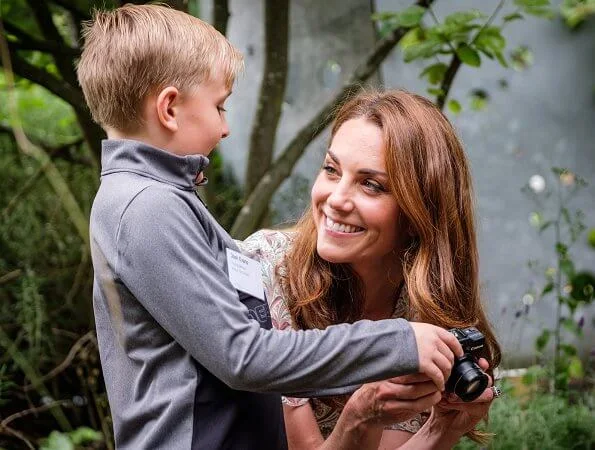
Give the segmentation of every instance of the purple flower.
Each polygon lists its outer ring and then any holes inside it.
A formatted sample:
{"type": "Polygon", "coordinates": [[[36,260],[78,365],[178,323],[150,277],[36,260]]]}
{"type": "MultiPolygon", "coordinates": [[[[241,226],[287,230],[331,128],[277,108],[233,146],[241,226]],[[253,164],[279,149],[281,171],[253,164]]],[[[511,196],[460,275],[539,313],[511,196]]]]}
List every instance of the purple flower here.
{"type": "Polygon", "coordinates": [[[583,328],[584,324],[584,316],[581,316],[578,322],[578,324],[577,322],[579,328],[583,328]]]}

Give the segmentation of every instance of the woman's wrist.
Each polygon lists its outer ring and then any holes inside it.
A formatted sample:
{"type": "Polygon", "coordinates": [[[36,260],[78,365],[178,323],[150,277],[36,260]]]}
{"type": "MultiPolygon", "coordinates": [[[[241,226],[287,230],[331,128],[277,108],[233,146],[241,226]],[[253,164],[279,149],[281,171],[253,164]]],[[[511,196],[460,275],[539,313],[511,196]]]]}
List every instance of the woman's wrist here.
{"type": "Polygon", "coordinates": [[[451,449],[464,434],[452,428],[452,424],[436,414],[434,409],[429,418],[412,439],[413,448],[422,450],[423,449],[442,450],[451,449]]]}
{"type": "Polygon", "coordinates": [[[366,417],[356,408],[352,408],[350,403],[348,402],[342,412],[332,433],[325,442],[325,448],[334,449],[356,449],[377,448],[382,435],[383,426],[375,421],[372,417],[366,417]]]}

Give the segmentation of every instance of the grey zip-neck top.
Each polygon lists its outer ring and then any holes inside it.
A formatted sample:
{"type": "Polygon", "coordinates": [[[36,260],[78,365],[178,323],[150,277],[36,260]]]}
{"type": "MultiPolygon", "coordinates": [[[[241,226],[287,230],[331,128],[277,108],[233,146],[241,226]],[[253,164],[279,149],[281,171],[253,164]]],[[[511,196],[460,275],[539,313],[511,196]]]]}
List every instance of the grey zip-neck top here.
{"type": "Polygon", "coordinates": [[[233,240],[214,220],[194,191],[196,175],[208,165],[208,159],[200,155],[180,157],[136,141],[126,140],[107,140],[103,142],[101,184],[91,211],[91,242],[94,271],[94,309],[101,360],[112,416],[117,447],[131,449],[284,449],[286,444],[279,393],[302,396],[319,395],[315,390],[343,387],[418,371],[418,358],[413,330],[405,320],[397,319],[331,326],[325,330],[272,331],[265,302],[235,289],[228,279],[226,248],[239,251],[233,240]]]}

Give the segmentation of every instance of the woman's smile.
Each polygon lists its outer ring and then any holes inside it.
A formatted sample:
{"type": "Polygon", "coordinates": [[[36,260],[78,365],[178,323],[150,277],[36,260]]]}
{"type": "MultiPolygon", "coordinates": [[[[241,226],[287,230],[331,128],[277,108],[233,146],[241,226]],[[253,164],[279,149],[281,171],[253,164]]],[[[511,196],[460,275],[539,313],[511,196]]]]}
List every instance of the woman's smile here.
{"type": "Polygon", "coordinates": [[[335,221],[325,215],[325,223],[326,231],[328,231],[331,236],[335,235],[339,236],[348,235],[361,235],[365,230],[364,228],[357,226],[338,221],[335,221]]]}

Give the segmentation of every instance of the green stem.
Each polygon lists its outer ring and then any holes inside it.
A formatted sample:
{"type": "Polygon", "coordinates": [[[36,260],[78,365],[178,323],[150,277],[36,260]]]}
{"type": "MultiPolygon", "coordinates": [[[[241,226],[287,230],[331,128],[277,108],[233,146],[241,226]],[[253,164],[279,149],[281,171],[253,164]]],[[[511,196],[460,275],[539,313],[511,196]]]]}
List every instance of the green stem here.
{"type": "MultiPolygon", "coordinates": [[[[42,378],[31,364],[24,354],[19,351],[14,344],[14,343],[0,326],[0,347],[4,347],[9,354],[41,396],[53,397],[43,383],[42,378]]],[[[50,411],[63,431],[71,431],[72,427],[60,406],[55,406],[50,409],[50,411]]]]}
{"type": "Polygon", "coordinates": [[[555,286],[557,303],[556,322],[554,337],[554,375],[553,394],[556,390],[556,384],[555,379],[557,375],[558,371],[560,344],[560,333],[561,323],[562,303],[561,299],[562,291],[561,282],[562,284],[562,256],[558,247],[561,242],[561,228],[562,204],[560,183],[558,180],[557,187],[558,201],[559,201],[557,217],[555,221],[555,236],[557,259],[556,281],[555,286]]]}

